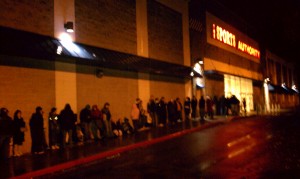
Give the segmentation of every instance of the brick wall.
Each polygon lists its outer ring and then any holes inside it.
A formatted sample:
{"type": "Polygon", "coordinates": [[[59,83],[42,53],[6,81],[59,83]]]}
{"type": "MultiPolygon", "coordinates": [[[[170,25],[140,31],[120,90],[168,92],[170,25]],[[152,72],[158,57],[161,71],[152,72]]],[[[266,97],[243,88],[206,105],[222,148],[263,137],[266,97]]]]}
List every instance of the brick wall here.
{"type": "MultiPolygon", "coordinates": [[[[7,66],[0,66],[0,79],[1,83],[0,94],[0,107],[4,107],[8,108],[10,117],[13,117],[15,111],[19,109],[22,111],[24,119],[28,128],[29,128],[29,121],[32,114],[37,106],[41,106],[45,112],[44,115],[46,134],[48,137],[48,124],[47,120],[49,111],[50,111],[51,107],[55,106],[55,83],[54,85],[55,78],[54,71],[50,70],[39,69],[19,67],[7,66]]],[[[22,152],[30,152],[31,148],[31,140],[30,131],[25,133],[25,142],[22,148],[22,152]]]]}
{"type": "Polygon", "coordinates": [[[92,105],[97,104],[99,108],[102,108],[105,102],[109,102],[112,115],[114,119],[126,117],[130,118],[131,107],[137,97],[138,93],[138,89],[137,74],[132,72],[119,71],[115,70],[104,69],[104,74],[102,78],[97,78],[95,74],[96,68],[92,67],[84,66],[79,66],[76,68],[82,68],[79,70],[84,70],[84,73],[77,73],[77,98],[78,112],[82,109],[88,104],[92,105]]]}
{"type": "Polygon", "coordinates": [[[75,0],[75,16],[76,20],[75,24],[76,32],[76,41],[79,42],[91,45],[110,49],[133,54],[136,54],[137,49],[136,32],[136,17],[135,0],[75,0]]]}
{"type": "Polygon", "coordinates": [[[0,25],[13,28],[27,31],[45,35],[53,36],[54,32],[54,4],[53,0],[1,0],[0,3],[1,10],[0,11],[0,25]]]}
{"type": "Polygon", "coordinates": [[[170,77],[154,75],[151,75],[150,78],[150,94],[155,96],[156,97],[161,98],[163,95],[168,102],[171,99],[176,99],[178,96],[182,101],[185,97],[185,84],[183,80],[181,79],[174,78],[170,77]]]}
{"type": "Polygon", "coordinates": [[[183,64],[183,45],[182,22],[182,15],[179,13],[153,0],[148,0],[147,4],[148,8],[148,30],[149,52],[149,56],[152,58],[161,60],[173,63],[183,64]]]}

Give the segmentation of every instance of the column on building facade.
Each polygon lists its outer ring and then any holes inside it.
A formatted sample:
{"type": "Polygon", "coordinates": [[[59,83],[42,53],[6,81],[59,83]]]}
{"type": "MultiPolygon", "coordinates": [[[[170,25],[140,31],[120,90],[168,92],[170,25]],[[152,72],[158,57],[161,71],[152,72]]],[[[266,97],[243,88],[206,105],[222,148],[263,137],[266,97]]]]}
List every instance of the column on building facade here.
{"type": "MultiPolygon", "coordinates": [[[[77,87],[76,72],[76,64],[72,64],[60,62],[55,61],[55,84],[56,106],[58,110],[63,109],[66,103],[70,104],[74,112],[77,113],[77,90],[76,85],[77,87]]],[[[63,0],[65,1],[58,0],[54,0],[54,37],[62,40],[66,40],[60,38],[65,37],[70,37],[75,42],[75,36],[76,30],[72,33],[67,33],[64,28],[64,24],[69,21],[73,23],[75,28],[75,4],[74,0],[63,0]]]]}
{"type": "MultiPolygon", "coordinates": [[[[136,0],[136,21],[137,41],[137,55],[142,56],[147,58],[149,57],[148,38],[148,34],[147,13],[147,0],[136,0]]],[[[151,94],[150,93],[150,75],[148,74],[139,72],[138,75],[138,97],[142,100],[144,101],[144,107],[147,107],[145,106],[151,94]]]]}
{"type": "MultiPolygon", "coordinates": [[[[172,8],[173,9],[182,14],[182,23],[183,43],[183,64],[186,66],[191,66],[190,44],[189,25],[189,6],[188,1],[184,0],[179,0],[175,2],[176,1],[168,0],[157,0],[161,3],[172,8]]],[[[193,84],[191,79],[185,82],[185,95],[190,97],[192,96],[193,88],[192,84],[193,84]]]]}

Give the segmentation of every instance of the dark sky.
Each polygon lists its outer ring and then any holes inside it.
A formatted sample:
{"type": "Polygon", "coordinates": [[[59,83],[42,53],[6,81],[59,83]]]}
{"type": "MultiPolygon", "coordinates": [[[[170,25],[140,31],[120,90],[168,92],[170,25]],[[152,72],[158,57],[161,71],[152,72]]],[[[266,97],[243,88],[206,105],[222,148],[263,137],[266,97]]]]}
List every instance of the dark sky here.
{"type": "Polygon", "coordinates": [[[233,0],[217,0],[224,6],[235,13],[239,17],[240,17],[250,24],[250,26],[253,26],[257,32],[256,33],[260,43],[264,45],[274,53],[280,56],[289,61],[294,62],[300,61],[300,0],[253,0],[249,1],[233,0]]]}

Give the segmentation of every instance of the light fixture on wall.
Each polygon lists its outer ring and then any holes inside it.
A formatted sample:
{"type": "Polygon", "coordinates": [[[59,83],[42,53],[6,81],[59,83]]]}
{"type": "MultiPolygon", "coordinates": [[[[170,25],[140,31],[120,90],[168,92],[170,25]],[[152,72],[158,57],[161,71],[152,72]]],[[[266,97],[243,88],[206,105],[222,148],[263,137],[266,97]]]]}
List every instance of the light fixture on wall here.
{"type": "Polygon", "coordinates": [[[104,74],[103,70],[101,69],[96,69],[96,75],[98,78],[102,78],[104,74]]]}
{"type": "Polygon", "coordinates": [[[67,32],[71,33],[74,32],[74,26],[73,22],[69,21],[65,23],[64,26],[64,27],[66,31],[67,32]]]}

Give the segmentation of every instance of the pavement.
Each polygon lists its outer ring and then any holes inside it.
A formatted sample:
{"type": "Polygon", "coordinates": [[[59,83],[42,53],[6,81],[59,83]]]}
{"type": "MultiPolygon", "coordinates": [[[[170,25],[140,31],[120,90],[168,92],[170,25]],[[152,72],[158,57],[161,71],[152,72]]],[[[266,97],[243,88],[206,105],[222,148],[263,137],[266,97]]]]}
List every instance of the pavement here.
{"type": "Polygon", "coordinates": [[[258,115],[255,113],[248,113],[247,115],[234,117],[232,116],[215,116],[214,119],[207,119],[203,122],[200,122],[199,119],[181,122],[176,124],[144,130],[138,133],[120,137],[84,143],[78,143],[74,146],[63,150],[50,150],[41,155],[33,155],[29,154],[12,158],[4,162],[0,162],[0,166],[2,171],[0,178],[30,178],[41,177],[56,172],[69,169],[73,167],[79,167],[84,164],[91,163],[94,161],[107,158],[108,159],[127,151],[151,145],[194,132],[226,123],[235,120],[258,115]]]}

